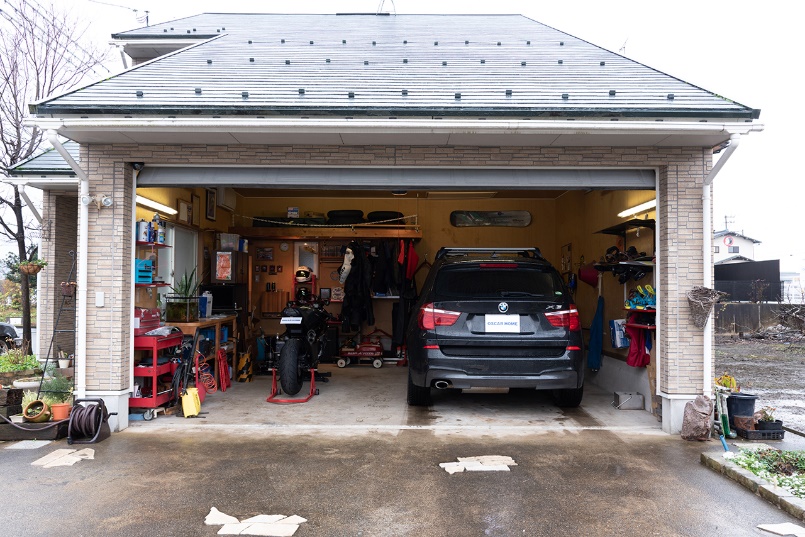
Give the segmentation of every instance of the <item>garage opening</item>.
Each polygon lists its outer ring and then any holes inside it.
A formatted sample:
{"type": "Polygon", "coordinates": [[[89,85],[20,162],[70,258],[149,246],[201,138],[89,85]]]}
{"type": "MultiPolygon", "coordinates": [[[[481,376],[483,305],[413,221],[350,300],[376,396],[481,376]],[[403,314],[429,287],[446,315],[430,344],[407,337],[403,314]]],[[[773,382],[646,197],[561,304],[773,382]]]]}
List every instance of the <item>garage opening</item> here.
{"type": "MultiPolygon", "coordinates": [[[[137,175],[137,195],[177,210],[174,216],[138,204],[136,222],[152,222],[156,211],[166,232],[164,242],[135,241],[135,305],[140,316],[165,316],[183,279],[196,279],[202,314],[175,324],[195,336],[197,327],[203,353],[214,367],[219,348],[225,353],[235,399],[240,383],[271,382],[267,365],[283,344],[282,310],[302,286],[330,300],[325,309],[335,315],[342,313],[344,290],[340,271],[349,243],[360,244],[363,255],[393,259],[396,277],[370,283],[374,323],[330,323],[321,363],[335,378],[351,369],[366,369],[357,376],[356,385],[373,385],[375,368],[393,368],[404,372],[393,380],[404,384],[405,345],[400,332],[405,300],[417,294],[439,247],[536,247],[555,266],[574,295],[588,351],[593,322],[603,325],[600,358],[590,358],[585,380],[611,393],[640,394],[642,408],[657,415],[661,407],[656,399],[656,297],[659,292],[656,274],[656,169],[409,169],[185,167],[147,166],[137,175]],[[630,340],[622,337],[630,329],[642,337],[640,345],[648,348],[645,366],[628,365],[630,340]],[[307,281],[297,281],[296,272],[301,265],[313,272],[307,281]],[[412,284],[409,289],[398,276],[410,264],[412,284]],[[618,216],[638,206],[634,213],[618,216]]],[[[175,347],[144,349],[135,342],[134,381],[144,397],[130,406],[158,404],[147,399],[163,391],[165,378],[137,378],[137,364],[150,354],[174,351],[175,347]]],[[[213,375],[220,385],[222,368],[213,375]]]]}

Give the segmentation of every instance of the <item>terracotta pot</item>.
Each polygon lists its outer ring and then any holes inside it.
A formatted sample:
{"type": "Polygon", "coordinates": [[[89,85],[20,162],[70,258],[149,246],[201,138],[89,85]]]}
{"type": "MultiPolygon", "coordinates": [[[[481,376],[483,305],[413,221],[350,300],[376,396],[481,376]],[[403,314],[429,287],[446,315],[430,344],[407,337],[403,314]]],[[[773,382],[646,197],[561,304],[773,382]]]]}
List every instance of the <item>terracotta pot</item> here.
{"type": "Polygon", "coordinates": [[[58,421],[68,419],[71,413],[72,405],[68,403],[59,403],[51,405],[52,417],[53,421],[58,421]]]}
{"type": "Polygon", "coordinates": [[[26,405],[23,409],[23,418],[25,422],[39,423],[49,421],[51,417],[51,410],[47,404],[40,400],[35,400],[26,405]]]}

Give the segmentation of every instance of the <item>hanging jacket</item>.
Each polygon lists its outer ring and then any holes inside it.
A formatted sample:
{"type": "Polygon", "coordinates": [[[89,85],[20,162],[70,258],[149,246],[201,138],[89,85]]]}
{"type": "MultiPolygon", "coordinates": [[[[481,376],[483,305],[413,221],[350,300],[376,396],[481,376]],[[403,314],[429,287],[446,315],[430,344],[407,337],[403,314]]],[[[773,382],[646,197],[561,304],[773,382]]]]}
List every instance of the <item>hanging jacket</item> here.
{"type": "Polygon", "coordinates": [[[364,322],[370,326],[375,324],[372,301],[371,286],[371,269],[367,254],[360,243],[353,241],[347,245],[354,255],[350,263],[350,269],[344,284],[344,299],[341,312],[343,329],[348,332],[357,332],[364,322]]]}

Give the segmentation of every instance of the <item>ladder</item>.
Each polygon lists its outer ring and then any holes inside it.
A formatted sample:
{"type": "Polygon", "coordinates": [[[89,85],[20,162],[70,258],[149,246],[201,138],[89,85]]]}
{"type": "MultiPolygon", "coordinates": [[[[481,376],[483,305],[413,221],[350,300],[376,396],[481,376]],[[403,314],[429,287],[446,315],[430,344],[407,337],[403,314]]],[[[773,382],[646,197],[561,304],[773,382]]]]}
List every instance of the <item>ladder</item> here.
{"type": "MultiPolygon", "coordinates": [[[[39,387],[37,394],[37,400],[42,393],[59,394],[63,396],[67,394],[72,395],[72,391],[56,390],[43,390],[42,387],[45,382],[45,376],[50,362],[54,361],[53,356],[53,349],[56,338],[59,334],[76,332],[74,319],[72,328],[68,329],[59,328],[62,321],[62,313],[65,311],[75,311],[75,295],[76,287],[73,281],[76,265],[76,252],[72,249],[69,253],[72,260],[70,270],[67,278],[66,285],[62,285],[61,294],[61,303],[56,316],[53,333],[51,337],[50,342],[42,370],[39,387]]],[[[64,399],[69,399],[69,397],[64,397],[64,399]]]]}

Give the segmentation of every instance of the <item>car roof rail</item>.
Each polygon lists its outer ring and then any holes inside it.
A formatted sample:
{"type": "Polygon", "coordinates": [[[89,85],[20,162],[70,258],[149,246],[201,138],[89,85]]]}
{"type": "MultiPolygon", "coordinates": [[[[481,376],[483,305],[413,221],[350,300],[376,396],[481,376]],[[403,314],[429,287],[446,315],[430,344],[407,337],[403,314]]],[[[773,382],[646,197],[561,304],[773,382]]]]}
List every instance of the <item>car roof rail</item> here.
{"type": "Polygon", "coordinates": [[[449,254],[454,255],[458,255],[476,253],[487,253],[491,254],[500,253],[517,253],[524,257],[544,259],[539,248],[535,247],[531,248],[489,248],[475,247],[465,248],[441,247],[436,255],[436,260],[440,259],[449,254]]]}

